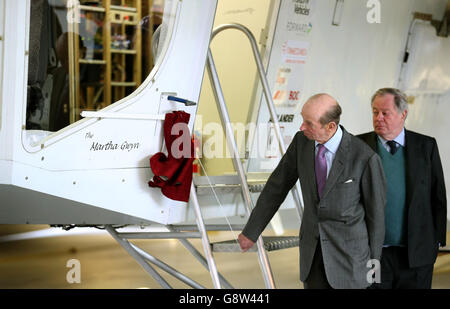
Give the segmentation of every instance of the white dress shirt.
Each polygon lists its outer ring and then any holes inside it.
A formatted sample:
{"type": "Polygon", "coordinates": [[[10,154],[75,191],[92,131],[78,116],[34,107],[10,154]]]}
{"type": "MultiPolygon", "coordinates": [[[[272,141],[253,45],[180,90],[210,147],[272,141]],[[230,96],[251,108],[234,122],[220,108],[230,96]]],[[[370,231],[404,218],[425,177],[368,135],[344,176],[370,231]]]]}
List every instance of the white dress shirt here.
{"type": "MultiPolygon", "coordinates": [[[[399,135],[395,138],[392,140],[394,141],[403,147],[405,147],[405,129],[403,128],[399,135]]],[[[387,151],[390,152],[390,146],[387,144],[388,140],[386,140],[380,136],[378,135],[379,140],[387,151]]]]}

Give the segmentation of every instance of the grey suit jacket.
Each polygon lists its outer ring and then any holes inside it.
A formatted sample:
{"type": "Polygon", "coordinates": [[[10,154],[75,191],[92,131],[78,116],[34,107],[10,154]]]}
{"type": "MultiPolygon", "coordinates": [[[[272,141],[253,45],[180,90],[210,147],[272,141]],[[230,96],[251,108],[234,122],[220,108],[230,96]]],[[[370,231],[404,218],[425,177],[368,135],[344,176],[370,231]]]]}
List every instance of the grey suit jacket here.
{"type": "Polygon", "coordinates": [[[370,285],[367,279],[368,268],[367,264],[370,259],[380,259],[384,237],[384,213],[386,201],[386,183],[381,161],[377,154],[364,143],[343,129],[343,136],[328,176],[321,201],[318,196],[314,171],[315,146],[314,141],[307,139],[302,132],[298,132],[274,171],[269,178],[242,233],[255,242],[275,213],[296,181],[300,178],[300,182],[304,203],[304,212],[300,230],[300,280],[305,281],[309,274],[317,243],[321,242],[325,270],[329,284],[334,288],[364,288],[370,285]]]}

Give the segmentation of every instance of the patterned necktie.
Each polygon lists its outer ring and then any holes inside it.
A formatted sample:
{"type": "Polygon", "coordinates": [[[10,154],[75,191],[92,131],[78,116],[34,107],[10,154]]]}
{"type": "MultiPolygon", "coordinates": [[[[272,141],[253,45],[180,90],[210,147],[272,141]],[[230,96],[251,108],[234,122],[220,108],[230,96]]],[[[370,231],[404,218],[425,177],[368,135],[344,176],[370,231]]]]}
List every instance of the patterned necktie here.
{"type": "Polygon", "coordinates": [[[323,190],[325,186],[327,175],[327,164],[325,156],[326,148],[323,144],[319,144],[318,147],[318,152],[315,158],[315,171],[318,194],[320,199],[322,196],[323,190]]]}
{"type": "Polygon", "coordinates": [[[397,143],[394,141],[387,141],[387,143],[390,148],[390,152],[393,156],[395,154],[398,149],[397,147],[397,143]]]}

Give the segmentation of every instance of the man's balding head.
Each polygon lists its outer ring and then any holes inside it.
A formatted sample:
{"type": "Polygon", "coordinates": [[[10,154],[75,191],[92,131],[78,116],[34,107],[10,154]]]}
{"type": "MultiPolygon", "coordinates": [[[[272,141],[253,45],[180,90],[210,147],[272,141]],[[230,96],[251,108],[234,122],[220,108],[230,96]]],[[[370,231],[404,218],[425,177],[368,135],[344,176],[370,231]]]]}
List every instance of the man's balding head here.
{"type": "Polygon", "coordinates": [[[319,117],[319,121],[323,126],[331,122],[335,122],[337,126],[340,121],[340,116],[342,112],[341,108],[336,99],[328,94],[324,93],[314,95],[309,98],[304,106],[309,105],[317,110],[316,111],[319,117]]]}
{"type": "Polygon", "coordinates": [[[320,93],[309,98],[304,105],[302,111],[303,123],[300,128],[308,138],[318,141],[319,143],[323,143],[333,136],[336,131],[339,124],[341,112],[342,112],[341,108],[336,100],[331,96],[325,93],[320,93]]]}

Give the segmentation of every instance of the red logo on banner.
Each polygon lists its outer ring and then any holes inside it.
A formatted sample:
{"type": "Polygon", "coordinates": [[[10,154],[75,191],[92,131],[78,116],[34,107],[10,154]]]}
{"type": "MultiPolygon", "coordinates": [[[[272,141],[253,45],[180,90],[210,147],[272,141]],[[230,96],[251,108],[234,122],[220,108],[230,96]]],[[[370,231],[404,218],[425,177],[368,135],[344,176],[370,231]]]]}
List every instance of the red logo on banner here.
{"type": "Polygon", "coordinates": [[[285,97],[286,93],[287,92],[283,90],[280,90],[276,91],[276,92],[273,98],[275,100],[283,100],[285,97]]]}
{"type": "Polygon", "coordinates": [[[290,91],[289,96],[289,100],[298,100],[298,96],[300,91],[290,91]]]}

